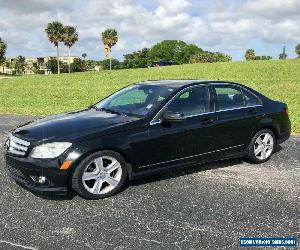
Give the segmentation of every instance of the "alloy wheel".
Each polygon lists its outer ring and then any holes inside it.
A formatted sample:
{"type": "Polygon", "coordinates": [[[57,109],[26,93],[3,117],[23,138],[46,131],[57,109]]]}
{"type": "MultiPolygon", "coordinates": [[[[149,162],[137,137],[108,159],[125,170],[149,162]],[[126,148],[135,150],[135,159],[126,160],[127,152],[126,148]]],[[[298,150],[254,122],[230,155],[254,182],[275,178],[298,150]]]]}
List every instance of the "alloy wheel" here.
{"type": "Polygon", "coordinates": [[[105,194],[111,191],[117,187],[121,180],[122,176],[122,170],[120,162],[114,158],[109,156],[101,156],[92,161],[85,169],[82,176],[82,181],[85,188],[88,192],[96,195],[101,194],[105,194]]]}
{"type": "Polygon", "coordinates": [[[266,159],[272,154],[274,146],[274,140],[273,136],[269,133],[262,133],[256,140],[254,144],[254,151],[255,157],[260,160],[264,160],[266,159]]]}

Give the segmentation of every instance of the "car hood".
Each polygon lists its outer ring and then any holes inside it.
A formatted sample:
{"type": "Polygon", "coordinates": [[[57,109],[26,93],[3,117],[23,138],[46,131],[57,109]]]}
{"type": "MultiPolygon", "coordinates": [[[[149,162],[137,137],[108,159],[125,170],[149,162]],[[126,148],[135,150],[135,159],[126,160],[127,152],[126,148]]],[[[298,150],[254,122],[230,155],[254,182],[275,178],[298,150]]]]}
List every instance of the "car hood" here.
{"type": "Polygon", "coordinates": [[[109,129],[113,127],[120,126],[125,123],[128,123],[138,119],[138,118],[131,117],[123,115],[114,114],[103,111],[99,111],[92,109],[87,109],[89,110],[84,110],[73,112],[50,116],[30,122],[19,127],[12,132],[17,136],[29,141],[51,141],[55,140],[59,141],[63,139],[67,139],[70,141],[74,140],[83,134],[87,134],[93,132],[97,132],[109,129]]]}

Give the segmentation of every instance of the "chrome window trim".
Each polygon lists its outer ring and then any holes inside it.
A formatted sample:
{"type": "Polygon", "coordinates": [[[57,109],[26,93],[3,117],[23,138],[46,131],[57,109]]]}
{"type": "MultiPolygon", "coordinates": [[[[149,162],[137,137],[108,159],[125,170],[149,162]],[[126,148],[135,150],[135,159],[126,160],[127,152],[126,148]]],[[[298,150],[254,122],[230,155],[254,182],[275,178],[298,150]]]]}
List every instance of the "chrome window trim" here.
{"type": "Polygon", "coordinates": [[[216,85],[220,85],[231,86],[238,88],[240,88],[243,95],[244,97],[244,91],[248,92],[253,95],[254,95],[257,100],[258,100],[260,104],[248,106],[246,106],[246,102],[244,107],[239,107],[227,109],[224,109],[215,111],[216,113],[219,112],[234,110],[237,110],[247,108],[251,108],[263,106],[262,103],[261,99],[254,93],[243,86],[239,84],[235,83],[229,83],[223,82],[225,83],[220,82],[220,83],[217,82],[215,83],[210,84],[214,86],[216,85]]]}
{"type": "Polygon", "coordinates": [[[229,149],[236,148],[236,147],[240,147],[244,146],[244,144],[240,144],[240,145],[233,146],[221,149],[208,152],[194,155],[189,156],[175,159],[161,162],[156,163],[142,166],[138,167],[140,168],[144,168],[157,165],[170,162],[186,159],[187,159],[199,156],[208,154],[217,152],[222,151],[229,149]]]}
{"type": "MultiPolygon", "coordinates": [[[[188,118],[200,116],[204,115],[217,113],[222,112],[231,111],[236,110],[250,108],[261,107],[264,105],[259,104],[261,105],[256,105],[243,107],[235,108],[230,109],[220,110],[209,112],[199,114],[195,115],[186,116],[185,118],[188,118]]],[[[160,120],[156,122],[151,122],[150,125],[153,125],[161,123],[161,120],[160,120]]]]}
{"type": "MultiPolygon", "coordinates": [[[[175,98],[181,93],[190,88],[202,86],[206,86],[209,88],[210,85],[227,85],[236,87],[240,87],[242,90],[243,91],[244,90],[252,94],[258,99],[260,103],[262,103],[261,99],[254,93],[244,87],[237,84],[232,83],[220,82],[221,83],[215,82],[217,83],[209,83],[209,85],[206,83],[200,83],[199,85],[195,85],[189,86],[183,89],[170,99],[156,114],[153,118],[150,123],[150,125],[160,124],[162,122],[160,119],[156,121],[155,121],[160,114],[173,100],[175,98]]],[[[248,106],[235,108],[213,111],[199,114],[198,114],[187,116],[185,117],[187,118],[199,116],[221,112],[235,110],[243,109],[247,108],[262,107],[263,105],[264,104],[259,104],[257,105],[248,106]]]]}
{"type": "Polygon", "coordinates": [[[228,109],[220,110],[215,111],[215,113],[227,111],[236,110],[250,108],[259,107],[264,105],[259,104],[259,105],[246,106],[244,107],[232,108],[228,109]]]}
{"type": "MultiPolygon", "coordinates": [[[[261,103],[260,105],[263,106],[262,103],[262,100],[254,93],[250,90],[249,90],[243,86],[237,83],[221,82],[220,83],[216,82],[215,83],[211,83],[211,85],[230,85],[236,87],[238,87],[242,89],[242,92],[245,91],[250,93],[251,94],[255,96],[255,98],[259,100],[259,103],[261,103]]],[[[244,93],[243,94],[244,96],[244,93]]]]}

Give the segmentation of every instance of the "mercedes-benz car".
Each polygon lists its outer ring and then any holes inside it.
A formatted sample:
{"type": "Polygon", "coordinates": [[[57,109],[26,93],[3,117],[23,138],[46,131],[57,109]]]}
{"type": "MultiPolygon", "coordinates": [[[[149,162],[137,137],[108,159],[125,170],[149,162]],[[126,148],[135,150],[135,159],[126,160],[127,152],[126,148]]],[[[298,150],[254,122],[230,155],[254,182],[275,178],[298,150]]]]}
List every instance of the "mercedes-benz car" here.
{"type": "Polygon", "coordinates": [[[172,171],[177,168],[219,160],[237,157],[245,157],[254,163],[262,163],[269,159],[277,145],[288,139],[291,131],[291,125],[288,115],[288,108],[285,103],[272,100],[250,88],[234,82],[203,80],[162,80],[140,82],[124,88],[86,109],[47,117],[24,124],[11,131],[5,143],[6,169],[10,176],[25,187],[37,192],[65,194],[72,189],[85,198],[92,199],[106,198],[119,192],[126,181],[163,171],[172,171]]]}

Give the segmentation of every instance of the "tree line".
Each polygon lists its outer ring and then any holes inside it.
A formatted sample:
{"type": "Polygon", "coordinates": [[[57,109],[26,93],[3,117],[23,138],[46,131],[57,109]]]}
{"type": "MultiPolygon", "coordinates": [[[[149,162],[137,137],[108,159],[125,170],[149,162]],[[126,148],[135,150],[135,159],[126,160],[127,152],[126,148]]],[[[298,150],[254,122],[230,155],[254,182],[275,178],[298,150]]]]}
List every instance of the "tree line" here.
{"type": "Polygon", "coordinates": [[[266,55],[261,56],[257,56],[254,49],[248,49],[245,53],[245,58],[247,61],[254,60],[270,60],[273,58],[270,56],[264,56],[266,55]]]}
{"type": "Polygon", "coordinates": [[[194,44],[188,44],[183,41],[177,40],[165,40],[156,44],[150,48],[145,48],[141,50],[128,54],[124,55],[125,59],[123,64],[124,68],[140,68],[149,66],[153,61],[161,61],[159,60],[168,61],[172,61],[177,64],[198,63],[221,62],[230,61],[232,60],[231,56],[222,53],[205,51],[194,44]]]}
{"type": "MultiPolygon", "coordinates": [[[[45,31],[49,41],[56,47],[57,59],[51,59],[44,65],[54,73],[61,73],[84,71],[88,69],[93,69],[96,65],[103,69],[115,69],[142,68],[150,66],[152,62],[159,61],[171,61],[175,64],[200,63],[225,62],[231,61],[232,57],[223,53],[206,51],[193,44],[189,44],[183,41],[177,40],[165,40],[160,42],[149,48],[145,48],[124,55],[124,61],[120,61],[116,59],[112,59],[111,52],[113,46],[117,44],[118,40],[118,32],[114,29],[105,29],[100,35],[104,48],[106,59],[101,61],[90,60],[86,60],[87,54],[83,52],[82,57],[84,59],[76,58],[70,63],[71,50],[74,45],[79,39],[79,35],[75,27],[66,25],[56,21],[47,24],[45,31]],[[62,42],[68,49],[68,64],[62,64],[59,59],[59,47],[62,42]]],[[[247,61],[252,60],[269,60],[273,57],[264,55],[260,56],[255,53],[254,49],[248,49],[245,53],[245,58],[247,61]]],[[[25,58],[19,55],[9,66],[13,67],[18,72],[22,72],[25,67],[25,58]]],[[[0,63],[3,67],[8,62],[5,62],[5,55],[7,46],[0,36],[0,63]]],[[[284,47],[283,52],[279,54],[279,59],[286,59],[287,55],[284,47]]],[[[39,64],[33,63],[33,71],[38,74],[39,68],[39,64]]],[[[296,55],[300,58],[300,43],[295,48],[296,55]]]]}
{"type": "MultiPolygon", "coordinates": [[[[266,56],[264,55],[260,56],[256,55],[255,50],[253,49],[247,49],[244,56],[247,61],[256,60],[270,60],[273,58],[270,56],[266,56]]],[[[282,53],[279,54],[278,59],[287,59],[288,56],[285,50],[286,50],[285,46],[284,45],[282,53]]],[[[297,56],[297,58],[300,58],[300,44],[299,44],[295,46],[295,52],[297,56]]]]}
{"type": "MultiPolygon", "coordinates": [[[[218,52],[213,52],[205,51],[197,46],[193,44],[188,44],[183,41],[179,40],[165,40],[156,44],[150,48],[144,48],[140,50],[124,55],[124,61],[120,61],[116,59],[111,59],[111,64],[113,69],[143,68],[150,66],[153,62],[166,61],[170,61],[176,64],[201,63],[223,62],[227,62],[232,60],[231,56],[218,52]]],[[[109,64],[108,60],[99,61],[91,60],[87,60],[85,65],[89,68],[93,68],[95,66],[100,66],[104,69],[108,69],[109,64]]]]}

